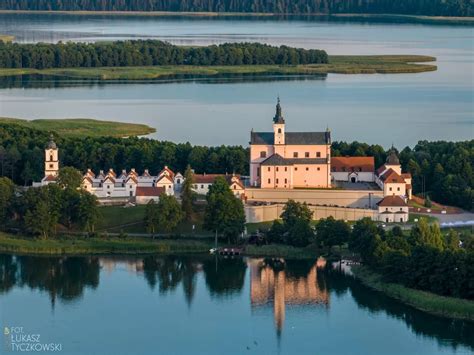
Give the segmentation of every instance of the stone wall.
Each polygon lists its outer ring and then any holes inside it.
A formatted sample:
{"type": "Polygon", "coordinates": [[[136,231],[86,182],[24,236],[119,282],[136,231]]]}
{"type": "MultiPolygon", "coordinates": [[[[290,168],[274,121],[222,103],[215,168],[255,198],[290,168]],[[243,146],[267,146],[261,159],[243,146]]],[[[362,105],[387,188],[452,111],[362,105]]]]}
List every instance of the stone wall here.
{"type": "Polygon", "coordinates": [[[285,203],[290,199],[300,202],[306,202],[307,204],[345,207],[371,209],[377,207],[376,203],[383,199],[383,192],[379,190],[348,190],[326,189],[305,189],[272,189],[246,188],[245,194],[248,201],[260,201],[274,203],[285,203]]]}
{"type": "MultiPolygon", "coordinates": [[[[377,210],[357,208],[329,207],[321,206],[308,206],[313,213],[313,219],[317,220],[331,216],[337,219],[352,221],[358,220],[365,217],[368,217],[374,220],[378,220],[378,214],[377,210]]],[[[255,223],[272,221],[279,218],[283,211],[284,203],[278,203],[280,204],[259,205],[261,206],[245,205],[245,212],[247,223],[255,223]]]]}

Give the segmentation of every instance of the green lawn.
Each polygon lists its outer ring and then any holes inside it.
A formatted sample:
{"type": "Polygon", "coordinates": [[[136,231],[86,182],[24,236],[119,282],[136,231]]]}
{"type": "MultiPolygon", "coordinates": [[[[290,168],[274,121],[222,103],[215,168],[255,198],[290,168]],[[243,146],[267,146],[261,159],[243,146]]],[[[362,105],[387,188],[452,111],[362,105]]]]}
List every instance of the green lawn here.
{"type": "Polygon", "coordinates": [[[155,129],[143,124],[137,124],[107,121],[102,121],[90,119],[44,119],[28,120],[8,118],[0,118],[0,123],[13,124],[45,131],[58,133],[58,135],[70,137],[85,137],[83,136],[98,137],[107,136],[116,137],[137,136],[146,135],[155,132],[155,129]]]}
{"type": "Polygon", "coordinates": [[[88,68],[69,68],[35,69],[24,68],[18,69],[0,69],[0,76],[7,76],[27,74],[37,74],[70,77],[93,78],[103,80],[138,80],[153,79],[173,75],[186,75],[207,76],[231,74],[262,74],[274,75],[305,74],[325,74],[329,73],[352,74],[397,73],[414,73],[438,70],[435,64],[418,64],[437,60],[433,57],[413,55],[359,56],[338,55],[329,57],[329,64],[317,64],[286,66],[276,65],[252,65],[230,66],[189,66],[185,65],[173,66],[114,67],[88,68]]]}
{"type": "Polygon", "coordinates": [[[136,254],[159,253],[207,253],[212,246],[212,243],[206,241],[185,239],[180,240],[141,238],[92,238],[64,237],[49,239],[24,238],[0,233],[0,252],[38,254],[136,254]]]}

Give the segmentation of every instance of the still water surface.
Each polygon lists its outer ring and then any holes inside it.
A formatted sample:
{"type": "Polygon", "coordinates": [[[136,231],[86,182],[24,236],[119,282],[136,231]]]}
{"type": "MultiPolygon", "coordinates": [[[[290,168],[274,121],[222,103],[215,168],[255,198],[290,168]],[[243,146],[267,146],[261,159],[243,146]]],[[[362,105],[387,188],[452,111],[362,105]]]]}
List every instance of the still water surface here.
{"type": "Polygon", "coordinates": [[[323,260],[312,260],[222,259],[204,256],[86,257],[41,257],[0,255],[0,306],[2,325],[23,327],[26,334],[40,334],[42,342],[62,343],[63,354],[224,354],[454,354],[470,354],[474,348],[474,323],[447,320],[423,314],[364,287],[350,277],[326,267],[323,260]]]}
{"type": "Polygon", "coordinates": [[[74,40],[88,41],[139,38],[157,38],[184,45],[201,45],[237,41],[257,41],[277,45],[283,44],[308,48],[323,48],[330,54],[419,54],[437,57],[438,71],[429,73],[390,75],[329,75],[325,78],[287,78],[281,81],[232,79],[226,80],[179,80],[163,83],[140,82],[126,85],[118,83],[99,85],[75,81],[67,85],[50,85],[43,81],[35,88],[11,85],[7,79],[0,83],[0,116],[31,118],[83,117],[145,123],[157,128],[156,138],[196,144],[247,144],[250,129],[265,130],[270,128],[276,95],[280,94],[289,130],[323,130],[328,126],[332,129],[334,140],[356,140],[388,146],[393,143],[400,147],[414,144],[421,139],[465,140],[474,138],[474,103],[473,90],[474,56],[473,27],[342,21],[332,22],[322,21],[288,20],[216,19],[112,17],[21,15],[0,15],[0,33],[14,34],[19,42],[74,40]]]}

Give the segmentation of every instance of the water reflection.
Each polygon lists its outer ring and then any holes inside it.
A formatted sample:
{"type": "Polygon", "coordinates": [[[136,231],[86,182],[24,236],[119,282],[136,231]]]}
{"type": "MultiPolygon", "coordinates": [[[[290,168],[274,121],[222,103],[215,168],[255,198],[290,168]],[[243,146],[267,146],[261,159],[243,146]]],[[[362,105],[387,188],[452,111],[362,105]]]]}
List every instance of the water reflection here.
{"type": "Polygon", "coordinates": [[[54,307],[57,299],[66,302],[73,301],[82,297],[85,288],[97,289],[99,282],[100,264],[98,257],[39,257],[0,255],[0,293],[9,292],[14,286],[23,287],[29,287],[30,289],[43,291],[49,294],[52,307],[54,307]]]}
{"type": "MultiPolygon", "coordinates": [[[[246,315],[241,313],[235,321],[243,322],[242,326],[267,314],[266,310],[273,308],[272,316],[278,340],[285,331],[291,336],[296,336],[285,324],[286,319],[297,321],[299,317],[308,317],[310,322],[320,323],[319,310],[336,324],[341,324],[347,316],[359,318],[361,326],[373,326],[375,318],[390,327],[400,323],[418,337],[435,340],[441,348],[457,349],[474,348],[474,324],[469,322],[439,318],[415,310],[367,288],[345,273],[326,264],[324,260],[244,259],[240,258],[224,259],[207,256],[181,256],[177,255],[136,257],[43,257],[4,255],[0,254],[0,300],[8,294],[20,289],[36,291],[47,294],[53,309],[58,301],[66,308],[74,301],[75,308],[79,307],[101,289],[111,288],[115,280],[128,291],[129,297],[137,297],[130,285],[138,278],[145,281],[152,296],[157,294],[163,302],[168,299],[179,300],[179,291],[183,293],[185,303],[191,312],[196,299],[200,299],[198,308],[203,307],[202,298],[209,299],[205,307],[222,307],[223,312],[229,312],[234,307],[244,304],[250,305],[250,319],[245,321],[246,315]],[[93,292],[85,294],[86,289],[93,292]]],[[[141,302],[151,305],[156,297],[147,298],[147,294],[141,293],[141,302]]],[[[173,307],[181,307],[179,303],[174,303],[173,307]]],[[[147,318],[146,313],[137,316],[147,318]]],[[[36,298],[35,291],[30,296],[36,298]]]]}
{"type": "MultiPolygon", "coordinates": [[[[237,84],[240,83],[249,83],[287,81],[301,81],[324,80],[327,78],[327,74],[280,74],[271,72],[262,74],[219,74],[211,76],[192,74],[166,75],[156,79],[136,80],[131,81],[134,84],[155,84],[186,83],[222,84],[229,83],[237,84]]],[[[31,89],[40,88],[44,89],[55,88],[82,87],[103,87],[109,84],[130,84],[130,81],[117,79],[104,81],[96,78],[87,78],[33,74],[32,74],[24,75],[5,76],[0,78],[0,89],[7,89],[16,88],[31,89]]]]}
{"type": "Polygon", "coordinates": [[[250,259],[248,263],[250,267],[250,297],[252,308],[256,308],[273,304],[274,318],[277,335],[280,336],[284,325],[286,305],[322,306],[329,307],[329,294],[326,288],[317,283],[317,268],[323,268],[326,263],[324,259],[318,259],[317,262],[309,260],[290,260],[286,261],[281,259],[250,259]]]}

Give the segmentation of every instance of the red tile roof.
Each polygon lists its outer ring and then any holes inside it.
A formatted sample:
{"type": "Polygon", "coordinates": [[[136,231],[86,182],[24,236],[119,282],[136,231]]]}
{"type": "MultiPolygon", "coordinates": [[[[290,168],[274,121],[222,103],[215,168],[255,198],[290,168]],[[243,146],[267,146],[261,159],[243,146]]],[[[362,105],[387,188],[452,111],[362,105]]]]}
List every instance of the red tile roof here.
{"type": "Polygon", "coordinates": [[[377,203],[378,206],[387,207],[406,207],[407,205],[405,201],[399,196],[394,195],[392,196],[387,196],[377,203]]]}
{"type": "Polygon", "coordinates": [[[157,175],[160,175],[164,173],[164,172],[168,172],[171,178],[173,179],[175,175],[175,173],[170,169],[166,166],[165,166],[162,171],[157,175]]]}
{"type": "Polygon", "coordinates": [[[331,168],[336,172],[346,171],[349,172],[355,171],[356,172],[374,172],[374,157],[333,157],[331,160],[331,168]]]}
{"type": "Polygon", "coordinates": [[[44,181],[56,181],[56,177],[52,175],[47,175],[44,179],[44,181]]]}
{"type": "Polygon", "coordinates": [[[163,187],[137,187],[136,190],[136,196],[159,196],[163,193],[165,193],[165,188],[163,187]]]}
{"type": "Polygon", "coordinates": [[[403,178],[397,173],[392,169],[388,169],[380,178],[384,183],[405,183],[405,179],[403,178]]]}

